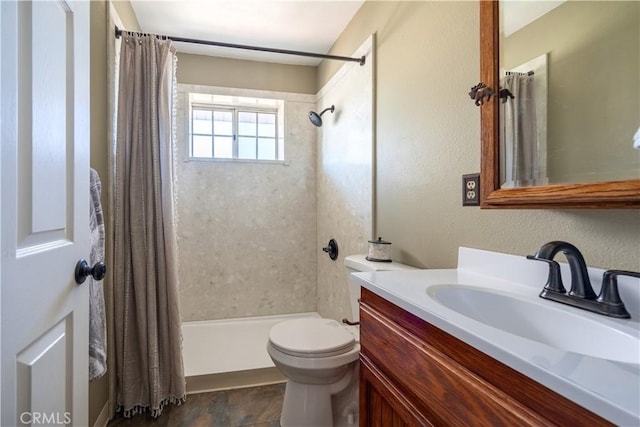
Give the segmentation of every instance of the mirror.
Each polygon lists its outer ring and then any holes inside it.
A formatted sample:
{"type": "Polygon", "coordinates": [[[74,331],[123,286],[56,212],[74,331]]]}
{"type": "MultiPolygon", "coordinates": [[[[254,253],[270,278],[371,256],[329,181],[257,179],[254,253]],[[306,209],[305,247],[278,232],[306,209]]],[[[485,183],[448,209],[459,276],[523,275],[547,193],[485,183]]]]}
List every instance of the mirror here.
{"type": "MultiPolygon", "coordinates": [[[[482,130],[481,201],[482,208],[640,208],[640,150],[633,148],[633,135],[640,125],[638,51],[638,13],[596,11],[595,15],[584,8],[588,6],[601,7],[604,2],[556,2],[555,6],[518,30],[508,29],[504,31],[500,25],[501,12],[497,1],[480,1],[481,81],[496,92],[500,89],[512,89],[509,93],[500,92],[507,102],[495,96],[481,106],[482,130]],[[618,18],[627,19],[630,14],[635,34],[626,46],[618,35],[610,37],[602,35],[611,27],[619,28],[625,25],[607,23],[618,18]],[[586,29],[590,35],[571,39],[567,36],[577,32],[563,16],[568,13],[575,18],[578,12],[569,8],[582,7],[581,13],[593,21],[586,29]],[[632,56],[625,81],[617,69],[614,74],[596,69],[602,62],[620,68],[611,57],[624,61],[632,56]],[[512,90],[520,103],[532,98],[536,101],[523,108],[513,106],[512,90]],[[547,27],[540,36],[531,32],[546,25],[561,30],[565,34],[554,34],[547,27]],[[533,144],[533,149],[520,146],[523,130],[533,144]],[[569,71],[568,62],[575,62],[589,73],[569,71]],[[615,47],[599,46],[606,38],[616,38],[615,47]],[[610,55],[608,60],[595,60],[590,56],[598,51],[603,55],[610,55]],[[608,87],[612,81],[615,90],[607,89],[601,93],[595,88],[608,87]],[[564,47],[551,46],[550,41],[564,42],[564,47]],[[590,85],[603,73],[603,83],[590,85]],[[587,74],[587,80],[580,81],[576,74],[587,74]],[[560,54],[569,50],[572,61],[560,54]],[[529,152],[526,163],[521,159],[524,152],[529,152]],[[577,83],[580,89],[572,89],[569,84],[577,83]],[[517,128],[515,137],[508,133],[517,128]],[[595,122],[595,129],[586,127],[595,122]],[[521,117],[534,117],[527,121],[521,117]]],[[[616,2],[622,7],[638,7],[637,2],[616,2]]]]}

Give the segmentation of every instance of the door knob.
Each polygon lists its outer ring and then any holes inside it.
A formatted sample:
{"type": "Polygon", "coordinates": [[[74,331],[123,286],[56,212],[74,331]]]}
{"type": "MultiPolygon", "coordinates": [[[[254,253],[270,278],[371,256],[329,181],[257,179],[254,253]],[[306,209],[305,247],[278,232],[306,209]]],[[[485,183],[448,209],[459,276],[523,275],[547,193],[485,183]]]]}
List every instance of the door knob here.
{"type": "Polygon", "coordinates": [[[87,261],[81,258],[76,265],[75,272],[75,280],[77,284],[82,284],[90,274],[95,280],[101,280],[105,277],[106,271],[106,267],[105,263],[101,261],[96,263],[93,267],[90,267],[87,261]]]}

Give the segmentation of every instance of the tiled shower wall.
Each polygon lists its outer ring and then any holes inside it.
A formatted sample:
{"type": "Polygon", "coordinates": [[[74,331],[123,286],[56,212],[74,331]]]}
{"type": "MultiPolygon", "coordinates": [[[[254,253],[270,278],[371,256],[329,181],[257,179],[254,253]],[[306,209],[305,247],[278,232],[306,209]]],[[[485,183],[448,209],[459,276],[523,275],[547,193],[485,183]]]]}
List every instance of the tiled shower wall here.
{"type": "Polygon", "coordinates": [[[351,254],[366,253],[372,230],[373,160],[373,55],[373,36],[351,56],[357,57],[367,55],[366,63],[363,67],[356,63],[346,63],[320,91],[318,95],[317,112],[334,104],[336,112],[323,114],[323,125],[318,132],[318,164],[317,168],[318,202],[318,312],[324,317],[340,320],[345,317],[352,318],[349,300],[347,274],[344,264],[344,257],[351,254]],[[339,247],[339,258],[334,262],[320,248],[327,245],[330,238],[336,239],[339,247]]]}
{"type": "Polygon", "coordinates": [[[178,90],[177,134],[178,138],[177,193],[180,294],[182,321],[191,321],[316,311],[316,130],[307,119],[308,111],[315,109],[314,96],[308,95],[245,90],[180,84],[178,90]],[[285,157],[287,164],[240,163],[209,161],[186,161],[187,123],[188,92],[211,93],[284,99],[285,157]]]}

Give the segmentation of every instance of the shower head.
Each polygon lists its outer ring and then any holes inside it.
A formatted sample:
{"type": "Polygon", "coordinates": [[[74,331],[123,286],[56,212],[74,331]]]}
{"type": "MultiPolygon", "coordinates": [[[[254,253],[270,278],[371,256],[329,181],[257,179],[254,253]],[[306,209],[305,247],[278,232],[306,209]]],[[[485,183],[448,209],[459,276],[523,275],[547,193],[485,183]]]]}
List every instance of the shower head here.
{"type": "Polygon", "coordinates": [[[319,114],[313,111],[309,111],[309,118],[312,124],[316,126],[317,127],[321,127],[323,122],[322,121],[321,116],[327,111],[331,111],[329,112],[333,113],[335,109],[335,107],[333,104],[332,106],[325,109],[320,113],[319,114]]]}

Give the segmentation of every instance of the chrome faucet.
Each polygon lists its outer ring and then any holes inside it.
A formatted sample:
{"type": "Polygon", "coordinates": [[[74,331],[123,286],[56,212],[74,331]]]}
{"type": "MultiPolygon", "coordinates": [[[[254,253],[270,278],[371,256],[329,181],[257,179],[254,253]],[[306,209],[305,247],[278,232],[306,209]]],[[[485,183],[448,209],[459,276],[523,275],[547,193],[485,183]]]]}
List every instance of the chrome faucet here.
{"type": "Polygon", "coordinates": [[[597,297],[591,285],[585,260],[579,250],[572,244],[561,241],[553,241],[543,245],[533,256],[527,255],[528,259],[545,262],[549,265],[549,274],[547,282],[539,296],[543,298],[612,317],[627,318],[631,317],[620,298],[618,291],[617,276],[624,275],[640,278],[640,273],[620,270],[609,270],[604,273],[600,293],[597,297]],[[568,259],[571,275],[571,286],[568,295],[562,281],[559,263],[553,260],[558,252],[563,252],[568,259]]]}

